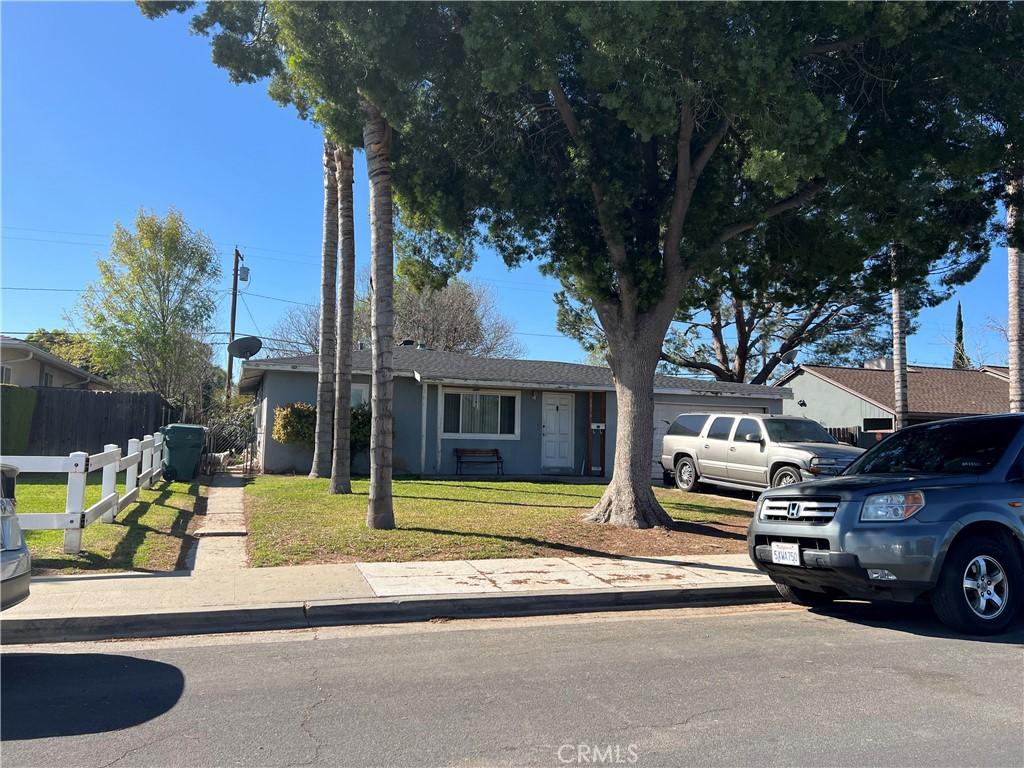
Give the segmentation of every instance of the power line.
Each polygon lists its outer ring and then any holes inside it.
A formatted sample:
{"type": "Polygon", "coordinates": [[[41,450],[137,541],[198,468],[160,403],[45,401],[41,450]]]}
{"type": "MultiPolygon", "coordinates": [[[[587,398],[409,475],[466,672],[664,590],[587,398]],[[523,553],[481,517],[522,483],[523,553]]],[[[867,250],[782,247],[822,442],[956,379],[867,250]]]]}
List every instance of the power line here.
{"type": "Polygon", "coordinates": [[[45,292],[65,292],[82,293],[86,289],[57,288],[37,287],[6,286],[0,286],[1,290],[22,291],[45,292]]]}

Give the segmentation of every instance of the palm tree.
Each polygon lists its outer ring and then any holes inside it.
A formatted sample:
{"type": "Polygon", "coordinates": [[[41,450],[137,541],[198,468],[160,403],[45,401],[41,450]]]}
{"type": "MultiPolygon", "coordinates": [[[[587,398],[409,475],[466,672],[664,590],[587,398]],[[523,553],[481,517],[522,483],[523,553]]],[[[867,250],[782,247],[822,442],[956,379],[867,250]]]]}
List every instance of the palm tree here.
{"type": "Polygon", "coordinates": [[[897,288],[892,288],[892,326],[893,348],[894,392],[894,429],[901,429],[907,425],[908,403],[907,370],[906,344],[905,337],[905,322],[901,290],[897,288]]]}
{"type": "Polygon", "coordinates": [[[350,448],[351,407],[355,253],[353,201],[353,154],[351,149],[339,147],[334,152],[337,181],[338,213],[338,225],[340,236],[339,282],[337,332],[334,420],[334,446],[330,488],[332,494],[351,494],[350,448]]]}
{"type": "Polygon", "coordinates": [[[1006,199],[1008,274],[1008,321],[1007,325],[1009,377],[1009,399],[1011,412],[1024,412],[1024,337],[1021,332],[1021,324],[1024,313],[1024,273],[1021,262],[1021,229],[1020,215],[1021,203],[1018,198],[1024,189],[1024,170],[1019,169],[1008,178],[1006,199]]]}
{"type": "Polygon", "coordinates": [[[328,477],[331,471],[331,458],[334,403],[336,287],[337,275],[338,225],[338,192],[335,175],[334,144],[325,138],[323,159],[324,173],[324,203],[323,226],[320,336],[318,363],[318,378],[313,460],[309,477],[328,477]]]}
{"type": "Polygon", "coordinates": [[[366,116],[363,135],[370,189],[371,253],[371,347],[373,360],[371,396],[370,481],[367,520],[368,527],[389,529],[395,526],[392,497],[393,387],[393,220],[391,152],[392,130],[386,119],[373,104],[364,100],[363,105],[366,116]]]}

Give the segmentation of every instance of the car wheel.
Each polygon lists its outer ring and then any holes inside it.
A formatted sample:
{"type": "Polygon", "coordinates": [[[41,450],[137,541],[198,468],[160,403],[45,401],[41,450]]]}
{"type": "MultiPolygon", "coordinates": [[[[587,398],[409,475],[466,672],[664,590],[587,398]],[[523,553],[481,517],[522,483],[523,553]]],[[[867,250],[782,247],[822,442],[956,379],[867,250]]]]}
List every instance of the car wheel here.
{"type": "Polygon", "coordinates": [[[675,484],[678,489],[685,492],[691,492],[695,490],[698,484],[698,473],[694,461],[689,457],[682,457],[676,462],[674,476],[675,484]]]}
{"type": "Polygon", "coordinates": [[[794,467],[788,466],[783,466],[776,471],[772,478],[772,488],[777,488],[786,486],[801,482],[799,470],[794,467]]]}
{"type": "Polygon", "coordinates": [[[776,583],[776,587],[781,596],[785,599],[795,604],[810,607],[817,607],[831,605],[835,599],[831,594],[793,587],[786,584],[776,583]]]}
{"type": "Polygon", "coordinates": [[[941,575],[932,595],[933,609],[941,621],[957,631],[972,634],[992,634],[1004,631],[1013,621],[1020,608],[1021,594],[1024,584],[1020,554],[1013,542],[986,536],[971,536],[956,543],[947,555],[941,575]]]}

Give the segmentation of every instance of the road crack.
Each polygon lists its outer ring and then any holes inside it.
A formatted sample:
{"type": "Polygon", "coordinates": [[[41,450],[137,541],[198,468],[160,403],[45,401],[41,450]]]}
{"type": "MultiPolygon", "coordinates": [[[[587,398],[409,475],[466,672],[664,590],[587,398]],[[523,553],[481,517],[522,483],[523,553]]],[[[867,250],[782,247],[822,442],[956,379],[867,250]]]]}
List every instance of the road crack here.
{"type": "Polygon", "coordinates": [[[305,708],[302,719],[299,724],[300,729],[314,746],[313,754],[308,760],[289,764],[289,768],[297,768],[317,764],[323,745],[313,732],[311,727],[311,723],[315,710],[328,701],[331,696],[330,691],[325,689],[320,680],[319,667],[314,664],[310,681],[311,687],[316,688],[317,698],[305,708]]]}
{"type": "Polygon", "coordinates": [[[110,768],[124,759],[129,755],[151,746],[170,739],[175,736],[175,732],[161,737],[149,740],[139,745],[124,750],[120,756],[109,762],[98,768],[110,768]]]}

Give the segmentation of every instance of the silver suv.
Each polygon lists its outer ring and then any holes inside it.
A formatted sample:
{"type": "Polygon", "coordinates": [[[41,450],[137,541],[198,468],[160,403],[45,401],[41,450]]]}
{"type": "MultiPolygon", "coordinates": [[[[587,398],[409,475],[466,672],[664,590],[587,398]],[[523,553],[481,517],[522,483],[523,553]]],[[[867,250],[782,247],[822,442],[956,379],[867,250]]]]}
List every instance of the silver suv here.
{"type": "Polygon", "coordinates": [[[701,483],[751,490],[781,487],[808,480],[837,475],[862,453],[862,449],[838,443],[819,423],[803,417],[720,413],[686,413],[677,417],[664,437],[661,462],[667,477],[671,476],[679,490],[692,491],[701,483]]]}

